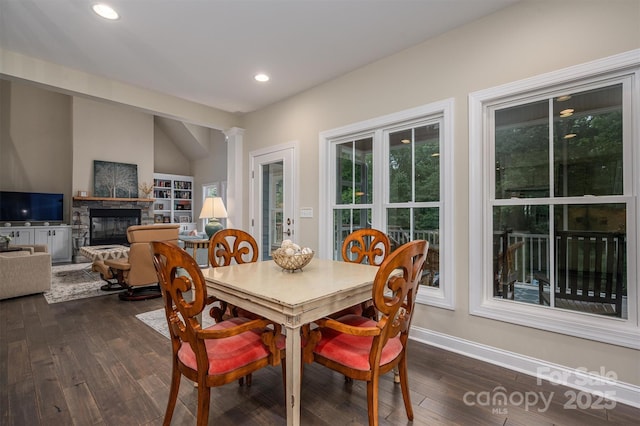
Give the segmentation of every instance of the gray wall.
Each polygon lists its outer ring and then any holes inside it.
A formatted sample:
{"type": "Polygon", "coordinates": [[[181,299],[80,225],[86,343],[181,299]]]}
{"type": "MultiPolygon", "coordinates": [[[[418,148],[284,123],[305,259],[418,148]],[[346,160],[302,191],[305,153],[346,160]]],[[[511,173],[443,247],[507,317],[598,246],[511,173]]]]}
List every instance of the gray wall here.
{"type": "Polygon", "coordinates": [[[65,222],[69,221],[72,168],[72,142],[71,97],[24,84],[14,84],[0,79],[0,189],[14,191],[63,193],[65,197],[65,222]]]}
{"type": "MultiPolygon", "coordinates": [[[[154,125],[153,115],[135,108],[115,103],[62,94],[32,84],[5,80],[0,80],[0,189],[13,191],[60,192],[65,195],[65,222],[69,222],[71,199],[79,190],[93,193],[93,161],[98,160],[138,164],[138,181],[152,184],[154,171],[192,176],[191,161],[184,155],[159,127],[154,125]],[[161,169],[156,170],[156,161],[161,169]]],[[[219,154],[226,159],[226,149],[219,154]]],[[[207,163],[208,156],[198,162],[207,163]]]]}

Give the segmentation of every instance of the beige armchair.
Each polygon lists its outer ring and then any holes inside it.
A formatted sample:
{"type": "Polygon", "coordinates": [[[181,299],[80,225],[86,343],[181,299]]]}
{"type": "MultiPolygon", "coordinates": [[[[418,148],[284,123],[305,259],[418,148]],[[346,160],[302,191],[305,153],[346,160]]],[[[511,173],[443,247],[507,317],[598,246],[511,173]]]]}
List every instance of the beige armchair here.
{"type": "Polygon", "coordinates": [[[120,259],[111,259],[103,261],[105,267],[102,272],[104,278],[115,278],[120,285],[128,290],[119,294],[121,300],[142,300],[161,296],[158,279],[152,258],[150,243],[156,241],[163,241],[178,245],[179,224],[164,224],[160,225],[137,225],[127,228],[127,237],[130,244],[129,258],[120,259]]]}
{"type": "Polygon", "coordinates": [[[50,290],[51,282],[51,256],[46,250],[46,246],[42,247],[29,246],[20,251],[8,252],[0,252],[0,300],[10,298],[32,294],[41,293],[50,290]]]}

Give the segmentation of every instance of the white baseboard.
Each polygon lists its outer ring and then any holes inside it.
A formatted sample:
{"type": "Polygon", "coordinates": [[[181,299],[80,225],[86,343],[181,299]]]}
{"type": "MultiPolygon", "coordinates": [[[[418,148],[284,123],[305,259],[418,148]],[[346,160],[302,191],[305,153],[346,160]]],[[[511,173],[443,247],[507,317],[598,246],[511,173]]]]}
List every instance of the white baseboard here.
{"type": "Polygon", "coordinates": [[[640,387],[638,386],[618,381],[614,373],[604,371],[596,373],[570,368],[529,357],[436,332],[428,329],[412,326],[410,334],[410,338],[419,342],[483,361],[554,383],[562,385],[595,395],[605,395],[608,399],[635,407],[640,409],[640,387]]]}

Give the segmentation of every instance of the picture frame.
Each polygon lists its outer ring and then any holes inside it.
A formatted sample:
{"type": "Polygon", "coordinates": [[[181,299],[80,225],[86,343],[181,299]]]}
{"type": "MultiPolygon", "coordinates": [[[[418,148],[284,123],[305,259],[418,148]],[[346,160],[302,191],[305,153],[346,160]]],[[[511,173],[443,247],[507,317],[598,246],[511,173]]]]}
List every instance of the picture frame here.
{"type": "Polygon", "coordinates": [[[190,221],[190,217],[188,216],[179,216],[179,222],[182,223],[189,223],[190,221]]]}
{"type": "Polygon", "coordinates": [[[170,221],[170,217],[166,216],[164,216],[162,222],[165,223],[171,223],[170,221]]]}
{"type": "Polygon", "coordinates": [[[154,223],[163,223],[163,215],[161,214],[155,214],[154,217],[154,223]]]}
{"type": "Polygon", "coordinates": [[[159,210],[164,210],[164,205],[163,203],[159,203],[157,204],[156,205],[156,209],[159,210]]]}
{"type": "Polygon", "coordinates": [[[94,196],[98,197],[117,198],[138,198],[138,187],[137,164],[122,163],[94,160],[94,196]]]}

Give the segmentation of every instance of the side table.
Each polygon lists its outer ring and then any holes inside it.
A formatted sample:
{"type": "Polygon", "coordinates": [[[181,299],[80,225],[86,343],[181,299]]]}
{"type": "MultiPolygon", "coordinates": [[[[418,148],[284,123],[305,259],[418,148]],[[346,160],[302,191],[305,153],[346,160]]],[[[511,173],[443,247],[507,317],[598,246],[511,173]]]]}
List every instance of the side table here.
{"type": "MultiPolygon", "coordinates": [[[[209,239],[180,239],[184,244],[185,251],[192,249],[192,257],[197,260],[197,249],[204,249],[208,250],[209,246],[209,239]]],[[[206,265],[208,267],[208,261],[206,265]]]]}

